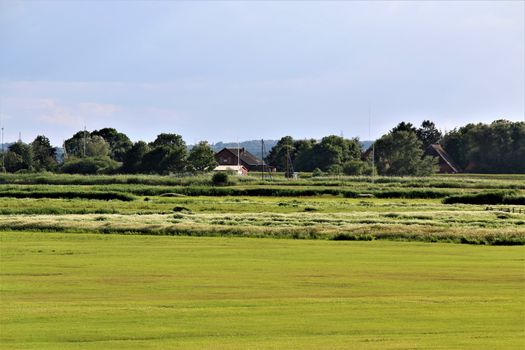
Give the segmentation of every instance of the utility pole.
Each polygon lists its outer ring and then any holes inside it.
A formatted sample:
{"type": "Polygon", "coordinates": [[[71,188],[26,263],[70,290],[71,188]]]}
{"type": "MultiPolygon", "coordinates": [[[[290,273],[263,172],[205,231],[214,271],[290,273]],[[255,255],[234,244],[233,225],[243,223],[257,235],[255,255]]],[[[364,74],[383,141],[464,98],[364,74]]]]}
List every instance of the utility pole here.
{"type": "Polygon", "coordinates": [[[237,171],[239,175],[241,173],[240,168],[240,143],[238,139],[237,144],[237,171]]]}
{"type": "Polygon", "coordinates": [[[63,162],[65,162],[67,158],[67,156],[68,156],[66,147],[65,140],[63,140],[63,162]]]}
{"type": "Polygon", "coordinates": [[[1,130],[1,134],[2,152],[2,172],[6,173],[5,162],[5,158],[4,141],[4,127],[2,124],[1,130]]]}
{"type": "Polygon", "coordinates": [[[261,175],[261,179],[264,180],[264,141],[265,140],[261,139],[261,156],[262,164],[261,175]]]}

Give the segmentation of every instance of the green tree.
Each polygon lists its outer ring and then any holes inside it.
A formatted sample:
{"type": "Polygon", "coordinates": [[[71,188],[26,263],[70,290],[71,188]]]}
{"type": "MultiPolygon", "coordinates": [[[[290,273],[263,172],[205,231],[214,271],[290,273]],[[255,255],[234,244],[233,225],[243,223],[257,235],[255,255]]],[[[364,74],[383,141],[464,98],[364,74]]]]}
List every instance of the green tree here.
{"type": "Polygon", "coordinates": [[[419,139],[422,143],[422,149],[425,150],[431,145],[439,142],[442,137],[442,133],[438,130],[433,122],[429,120],[422,121],[421,127],[416,130],[416,133],[419,139]]]}
{"type": "Polygon", "coordinates": [[[28,169],[24,166],[24,162],[21,156],[13,152],[9,151],[7,151],[4,157],[4,162],[5,170],[8,172],[15,172],[19,170],[26,169],[28,169]]]}
{"type": "Polygon", "coordinates": [[[324,137],[320,142],[312,142],[301,145],[301,149],[298,144],[296,148],[297,156],[297,170],[304,171],[312,171],[316,168],[319,168],[323,171],[340,172],[342,172],[342,165],[347,161],[360,159],[361,155],[361,147],[358,139],[346,139],[339,136],[332,135],[324,137]]]}
{"type": "Polygon", "coordinates": [[[110,153],[110,148],[108,143],[101,136],[93,135],[88,138],[86,144],[86,156],[91,157],[100,158],[109,157],[110,153]]]}
{"type": "Polygon", "coordinates": [[[33,158],[33,165],[36,170],[45,170],[50,171],[55,170],[58,164],[56,157],[56,148],[52,147],[48,138],[39,134],[35,139],[30,145],[32,150],[33,158]]]}
{"type": "Polygon", "coordinates": [[[143,159],[146,153],[150,151],[149,145],[142,141],[137,141],[139,142],[134,143],[130,149],[125,154],[122,167],[122,171],[128,173],[138,173],[143,171],[143,159]]]}
{"type": "Polygon", "coordinates": [[[160,146],[167,146],[173,149],[186,148],[186,145],[181,135],[176,134],[160,133],[156,138],[150,145],[152,148],[160,146]]]}
{"type": "Polygon", "coordinates": [[[409,121],[408,123],[403,121],[404,122],[401,122],[390,131],[391,133],[395,133],[400,131],[404,131],[416,133],[417,131],[416,127],[411,123],[409,121]]]}
{"type": "Polygon", "coordinates": [[[470,172],[493,173],[525,173],[525,122],[512,122],[505,120],[497,120],[490,124],[468,124],[458,129],[454,129],[446,135],[443,140],[443,144],[445,149],[461,168],[470,172]]]}
{"type": "Polygon", "coordinates": [[[119,132],[113,128],[105,128],[93,131],[90,136],[99,136],[103,138],[109,145],[110,157],[115,160],[121,162],[123,161],[126,153],[133,145],[131,141],[128,136],[123,133],[119,132]]]}
{"type": "Polygon", "coordinates": [[[294,141],[294,158],[292,158],[294,166],[294,170],[299,171],[314,171],[317,167],[312,156],[314,150],[314,146],[318,141],[311,139],[309,140],[300,140],[294,141]]]}
{"type": "Polygon", "coordinates": [[[269,153],[265,159],[266,163],[276,167],[277,171],[285,171],[286,169],[287,160],[288,154],[292,160],[296,158],[296,143],[291,136],[285,136],[280,139],[275,146],[271,149],[269,153]]]}
{"type": "Polygon", "coordinates": [[[173,149],[168,146],[156,146],[144,155],[142,163],[142,170],[147,173],[153,173],[166,174],[170,172],[180,172],[185,170],[186,166],[186,152],[182,152],[177,149],[173,149]]]}
{"type": "Polygon", "coordinates": [[[64,142],[65,152],[68,157],[80,157],[84,156],[84,141],[90,137],[89,132],[85,131],[79,131],[64,142]]]}
{"type": "Polygon", "coordinates": [[[190,167],[192,171],[203,172],[201,171],[211,170],[216,167],[217,163],[214,152],[210,145],[205,141],[201,141],[190,150],[188,158],[189,167],[190,167]]]}
{"type": "Polygon", "coordinates": [[[5,155],[5,165],[6,171],[11,172],[15,172],[21,170],[32,170],[33,156],[32,151],[30,146],[26,144],[19,141],[9,146],[8,151],[5,155]]]}
{"type": "Polygon", "coordinates": [[[65,149],[68,157],[108,157],[110,154],[110,148],[108,142],[105,141],[103,137],[96,135],[92,135],[86,131],[79,131],[70,138],[65,141],[65,149]]]}
{"type": "Polygon", "coordinates": [[[164,168],[164,159],[166,159],[171,151],[170,147],[166,146],[158,146],[150,149],[144,156],[142,162],[142,171],[146,173],[163,173],[167,171],[164,168]]]}
{"type": "Polygon", "coordinates": [[[394,176],[428,176],[435,172],[437,165],[437,161],[433,157],[423,156],[422,143],[417,137],[415,132],[403,130],[388,133],[377,140],[375,146],[376,163],[379,173],[383,175],[394,176]]]}
{"type": "Polygon", "coordinates": [[[180,135],[174,134],[166,134],[164,133],[157,136],[156,140],[149,145],[151,150],[143,156],[143,171],[150,173],[154,172],[163,174],[171,172],[180,172],[185,170],[187,165],[187,158],[188,154],[185,142],[180,135]]]}

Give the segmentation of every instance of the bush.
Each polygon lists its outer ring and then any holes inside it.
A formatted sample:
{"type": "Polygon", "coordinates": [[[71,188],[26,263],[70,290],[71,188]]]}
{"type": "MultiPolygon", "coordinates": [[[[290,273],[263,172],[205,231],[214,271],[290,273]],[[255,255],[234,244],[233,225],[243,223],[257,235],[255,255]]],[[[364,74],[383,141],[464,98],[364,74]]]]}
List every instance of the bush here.
{"type": "Polygon", "coordinates": [[[96,158],[89,157],[85,158],[75,158],[67,161],[61,168],[61,172],[71,174],[108,174],[113,173],[119,168],[119,163],[108,158],[96,158]]]}
{"type": "Polygon", "coordinates": [[[188,213],[192,211],[188,208],[183,206],[177,206],[173,208],[173,211],[176,212],[188,212],[188,213]]]}
{"type": "Polygon", "coordinates": [[[366,163],[362,161],[357,160],[353,160],[347,162],[343,164],[343,170],[344,174],[354,176],[359,176],[364,174],[365,170],[366,163]]]}
{"type": "Polygon", "coordinates": [[[216,186],[226,185],[228,182],[229,177],[227,173],[223,172],[216,172],[212,177],[212,183],[216,186]]]}
{"type": "Polygon", "coordinates": [[[353,160],[347,162],[343,164],[343,170],[344,174],[352,176],[370,176],[377,172],[376,170],[374,173],[374,167],[368,162],[357,160],[353,160]]]}
{"type": "Polygon", "coordinates": [[[333,164],[328,167],[327,172],[332,175],[341,175],[343,172],[343,168],[341,165],[335,164],[333,164]]]}
{"type": "Polygon", "coordinates": [[[323,175],[323,173],[321,169],[317,168],[315,169],[314,169],[312,173],[312,177],[319,177],[323,175]]]}

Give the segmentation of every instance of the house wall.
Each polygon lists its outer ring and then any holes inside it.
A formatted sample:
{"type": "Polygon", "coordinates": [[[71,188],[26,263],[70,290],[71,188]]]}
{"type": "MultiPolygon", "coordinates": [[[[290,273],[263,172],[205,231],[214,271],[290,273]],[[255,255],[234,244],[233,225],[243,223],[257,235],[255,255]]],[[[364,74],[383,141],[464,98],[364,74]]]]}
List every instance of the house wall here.
{"type": "MultiPolygon", "coordinates": [[[[228,150],[224,149],[215,154],[215,159],[219,165],[237,165],[237,155],[228,150]]],[[[255,164],[249,164],[245,162],[241,158],[239,164],[244,166],[249,171],[263,171],[270,172],[274,172],[275,168],[265,164],[264,167],[260,164],[259,165],[255,164]]]]}
{"type": "MultiPolygon", "coordinates": [[[[237,155],[231,154],[233,153],[227,150],[223,150],[215,154],[215,158],[218,164],[221,165],[236,165],[238,164],[237,155]]],[[[239,164],[242,165],[249,170],[252,170],[248,164],[241,160],[240,160],[239,164]]]]}

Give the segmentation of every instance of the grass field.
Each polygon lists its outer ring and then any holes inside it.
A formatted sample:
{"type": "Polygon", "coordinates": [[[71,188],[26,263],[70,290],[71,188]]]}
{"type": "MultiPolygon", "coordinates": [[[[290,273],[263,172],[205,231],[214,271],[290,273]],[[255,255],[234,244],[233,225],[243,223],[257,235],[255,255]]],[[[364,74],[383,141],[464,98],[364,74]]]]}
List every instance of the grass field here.
{"type": "Polygon", "coordinates": [[[2,232],[1,237],[1,349],[163,349],[170,348],[201,349],[517,349],[525,346],[525,246],[507,247],[377,241],[373,242],[340,242],[317,240],[287,240],[236,238],[138,236],[19,232],[2,232]]]}
{"type": "Polygon", "coordinates": [[[304,178],[292,181],[277,176],[265,182],[256,177],[236,178],[226,186],[212,186],[210,176],[185,177],[151,176],[87,176],[40,174],[0,175],[0,349],[492,349],[520,349],[525,347],[525,204],[525,175],[484,175],[438,176],[427,178],[385,178],[342,177],[304,178]]]}
{"type": "Polygon", "coordinates": [[[266,181],[253,177],[236,178],[229,186],[211,186],[210,176],[185,177],[137,176],[92,176],[37,174],[0,175],[0,230],[18,230],[101,233],[135,233],[155,235],[216,236],[237,236],[353,240],[368,240],[379,239],[501,245],[525,244],[525,204],[525,175],[512,175],[438,176],[427,178],[396,178],[378,177],[372,182],[370,178],[357,177],[306,178],[291,181],[279,177],[266,181]],[[464,198],[479,200],[479,195],[492,191],[510,193],[511,202],[498,204],[444,204],[444,198],[453,196],[460,201],[464,198]]]}

